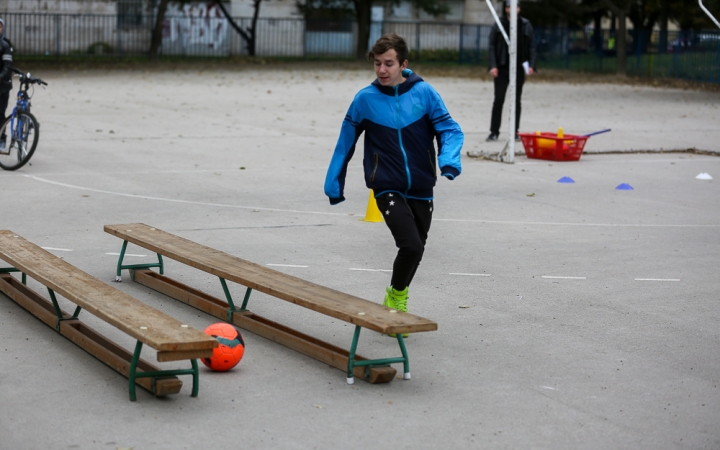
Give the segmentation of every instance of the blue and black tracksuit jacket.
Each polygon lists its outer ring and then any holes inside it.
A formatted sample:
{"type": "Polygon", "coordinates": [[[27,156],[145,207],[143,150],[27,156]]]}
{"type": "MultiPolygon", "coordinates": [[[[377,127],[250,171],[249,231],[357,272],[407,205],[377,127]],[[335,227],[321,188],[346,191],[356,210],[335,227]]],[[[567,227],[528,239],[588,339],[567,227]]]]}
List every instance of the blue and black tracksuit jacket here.
{"type": "Polygon", "coordinates": [[[408,198],[432,200],[437,176],[437,165],[441,174],[451,180],[461,173],[460,151],[464,141],[464,136],[459,126],[451,117],[438,93],[419,76],[406,69],[403,74],[407,80],[394,87],[383,86],[376,80],[369,86],[358,92],[348,110],[326,177],[324,189],[332,205],[344,201],[344,189],[347,166],[354,153],[357,140],[365,132],[363,162],[366,186],[374,191],[375,197],[390,192],[398,193],[408,198]],[[437,153],[434,143],[437,139],[437,153]]]}

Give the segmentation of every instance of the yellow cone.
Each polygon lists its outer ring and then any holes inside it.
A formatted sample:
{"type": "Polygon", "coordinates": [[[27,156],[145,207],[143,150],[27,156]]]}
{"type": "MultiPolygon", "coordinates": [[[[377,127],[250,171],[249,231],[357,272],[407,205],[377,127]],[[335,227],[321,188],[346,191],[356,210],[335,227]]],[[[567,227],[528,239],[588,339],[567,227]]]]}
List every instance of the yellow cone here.
{"type": "Polygon", "coordinates": [[[382,222],[383,220],[382,215],[379,210],[377,204],[376,200],[374,196],[373,190],[370,190],[368,204],[365,218],[361,221],[372,222],[382,222]]]}

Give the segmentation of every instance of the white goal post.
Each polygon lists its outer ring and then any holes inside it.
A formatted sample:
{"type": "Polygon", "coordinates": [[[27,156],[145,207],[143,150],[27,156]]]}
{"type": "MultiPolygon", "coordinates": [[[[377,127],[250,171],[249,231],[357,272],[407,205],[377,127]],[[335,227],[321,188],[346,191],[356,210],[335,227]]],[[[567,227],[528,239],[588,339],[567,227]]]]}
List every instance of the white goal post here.
{"type": "MultiPolygon", "coordinates": [[[[518,0],[511,0],[510,7],[510,32],[509,36],[505,31],[493,5],[491,0],[485,0],[493,17],[509,48],[509,60],[510,67],[508,92],[509,90],[509,98],[507,99],[509,103],[509,121],[508,130],[509,136],[503,148],[498,155],[491,157],[492,159],[508,163],[514,163],[515,147],[515,133],[516,123],[515,113],[516,109],[517,63],[517,4],[518,0]]],[[[468,152],[473,157],[475,152],[468,152]]],[[[506,0],[502,1],[506,4],[506,0]]]]}

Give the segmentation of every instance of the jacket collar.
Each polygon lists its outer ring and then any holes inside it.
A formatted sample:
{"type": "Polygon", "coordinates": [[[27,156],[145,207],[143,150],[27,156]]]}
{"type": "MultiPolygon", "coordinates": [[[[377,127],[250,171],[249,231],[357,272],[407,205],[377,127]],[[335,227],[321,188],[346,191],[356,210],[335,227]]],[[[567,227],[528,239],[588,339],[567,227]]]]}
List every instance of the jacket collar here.
{"type": "MultiPolygon", "coordinates": [[[[398,95],[401,95],[407,92],[417,83],[425,81],[421,77],[415,74],[410,71],[410,75],[402,74],[407,77],[404,82],[398,85],[397,84],[398,91],[398,95]]],[[[374,86],[382,93],[387,95],[394,96],[395,94],[395,88],[388,86],[383,86],[377,79],[371,84],[374,86]]]]}

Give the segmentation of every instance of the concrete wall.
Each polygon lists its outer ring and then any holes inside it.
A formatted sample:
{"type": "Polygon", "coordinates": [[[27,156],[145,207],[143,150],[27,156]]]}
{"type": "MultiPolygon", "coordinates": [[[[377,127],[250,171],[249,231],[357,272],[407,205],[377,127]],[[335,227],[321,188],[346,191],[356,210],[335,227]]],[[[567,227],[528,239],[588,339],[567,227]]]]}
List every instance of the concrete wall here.
{"type": "MultiPolygon", "coordinates": [[[[264,18],[301,18],[302,16],[297,9],[294,0],[263,0],[260,6],[260,10],[259,17],[264,18]]],[[[253,3],[252,0],[231,0],[231,14],[235,17],[252,17],[254,13],[253,3]]]]}
{"type": "MultiPolygon", "coordinates": [[[[488,25],[494,24],[494,20],[492,15],[485,0],[465,0],[464,7],[463,23],[467,24],[488,25]]],[[[493,1],[492,3],[496,6],[496,11],[499,17],[502,15],[502,5],[493,1]]]]}
{"type": "Polygon", "coordinates": [[[117,14],[117,0],[0,0],[0,13],[63,13],[74,14],[78,13],[85,14],[117,14]]]}

